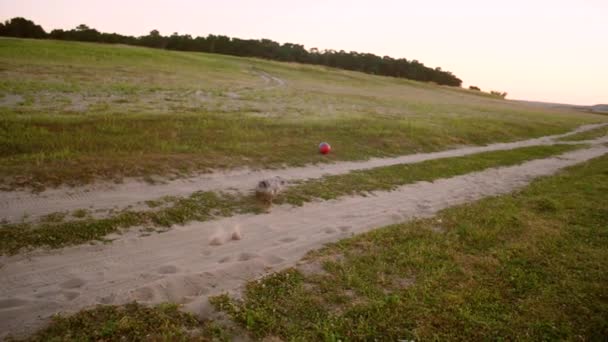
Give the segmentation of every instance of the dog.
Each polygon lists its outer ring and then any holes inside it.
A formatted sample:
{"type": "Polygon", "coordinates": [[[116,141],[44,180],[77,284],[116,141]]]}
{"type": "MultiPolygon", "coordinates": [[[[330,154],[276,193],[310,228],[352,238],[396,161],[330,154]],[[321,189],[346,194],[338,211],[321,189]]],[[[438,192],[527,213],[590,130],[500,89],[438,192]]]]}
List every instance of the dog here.
{"type": "Polygon", "coordinates": [[[259,199],[265,202],[270,206],[273,200],[284,188],[286,184],[286,181],[279,177],[274,177],[272,178],[266,179],[259,182],[255,190],[256,196],[259,199]]]}

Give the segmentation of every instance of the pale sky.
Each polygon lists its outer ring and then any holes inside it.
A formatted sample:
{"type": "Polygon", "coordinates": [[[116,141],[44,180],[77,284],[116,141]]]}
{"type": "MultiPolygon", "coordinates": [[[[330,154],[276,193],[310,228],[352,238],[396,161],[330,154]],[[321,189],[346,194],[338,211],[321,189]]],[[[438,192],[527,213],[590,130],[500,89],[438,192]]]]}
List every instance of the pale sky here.
{"type": "Polygon", "coordinates": [[[418,60],[428,66],[451,71],[463,80],[463,86],[475,85],[487,91],[496,90],[509,92],[508,98],[589,105],[608,102],[608,0],[377,0],[369,1],[347,0],[308,0],[304,1],[272,0],[249,1],[243,0],[208,1],[200,0],[110,0],[98,1],[74,0],[0,0],[0,20],[21,16],[32,20],[48,31],[57,28],[70,29],[83,23],[102,31],[133,35],[143,35],[156,28],[164,35],[174,33],[197,35],[219,34],[242,38],[268,38],[282,43],[290,42],[312,47],[364,52],[418,60]]]}

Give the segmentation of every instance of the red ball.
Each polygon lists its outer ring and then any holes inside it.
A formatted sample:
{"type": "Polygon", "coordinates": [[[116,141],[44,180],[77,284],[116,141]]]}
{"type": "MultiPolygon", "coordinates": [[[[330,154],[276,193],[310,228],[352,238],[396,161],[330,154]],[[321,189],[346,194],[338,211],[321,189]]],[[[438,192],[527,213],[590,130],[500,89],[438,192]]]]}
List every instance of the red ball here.
{"type": "Polygon", "coordinates": [[[322,142],[319,146],[319,152],[324,155],[329,153],[331,151],[331,147],[328,143],[324,142],[322,142]]]}

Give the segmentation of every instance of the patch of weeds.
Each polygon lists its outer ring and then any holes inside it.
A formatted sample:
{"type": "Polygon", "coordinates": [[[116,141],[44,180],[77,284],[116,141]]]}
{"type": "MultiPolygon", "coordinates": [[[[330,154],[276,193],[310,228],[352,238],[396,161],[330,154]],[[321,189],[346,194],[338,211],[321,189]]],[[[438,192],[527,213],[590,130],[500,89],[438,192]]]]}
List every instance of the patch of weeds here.
{"type": "Polygon", "coordinates": [[[90,214],[89,210],[85,209],[78,209],[74,211],[73,210],[72,216],[76,218],[84,218],[90,214]]]}
{"type": "Polygon", "coordinates": [[[314,263],[328,256],[341,255],[339,259],[328,259],[320,272],[302,272],[297,269],[286,270],[247,284],[242,299],[233,299],[224,294],[211,300],[216,308],[226,313],[258,340],[272,335],[287,340],[501,340],[603,340],[608,334],[608,303],[605,298],[608,281],[608,210],[605,205],[608,186],[608,155],[564,170],[556,175],[537,180],[518,193],[495,197],[441,211],[436,217],[382,228],[329,245],[308,255],[307,260],[314,263]],[[440,222],[444,231],[439,234],[431,230],[440,222]]]}
{"type": "Polygon", "coordinates": [[[61,222],[66,218],[67,214],[68,213],[62,212],[54,212],[56,213],[51,213],[44,216],[40,218],[40,221],[46,223],[56,223],[61,222]]]}
{"type": "Polygon", "coordinates": [[[327,314],[323,311],[319,301],[308,296],[301,296],[305,293],[302,275],[295,270],[289,270],[266,277],[263,284],[256,282],[249,283],[247,287],[248,303],[233,301],[226,294],[210,298],[210,302],[219,310],[226,312],[234,321],[247,329],[254,337],[259,338],[267,335],[286,336],[290,330],[274,329],[280,326],[288,325],[293,318],[298,317],[304,320],[316,317],[320,320],[328,318],[327,314]],[[289,316],[284,314],[295,315],[299,316],[289,316]]]}
{"type": "Polygon", "coordinates": [[[591,140],[603,137],[608,135],[608,126],[603,126],[591,130],[564,137],[559,139],[561,141],[578,141],[591,140]]]}
{"type": "Polygon", "coordinates": [[[153,185],[162,184],[163,182],[156,177],[152,175],[144,175],[142,178],[142,180],[148,184],[153,185]]]}
{"type": "Polygon", "coordinates": [[[157,200],[148,200],[144,202],[149,208],[155,208],[159,207],[164,204],[163,201],[157,200]]]}
{"type": "Polygon", "coordinates": [[[204,341],[215,340],[226,341],[230,340],[229,332],[220,326],[211,322],[199,320],[191,314],[182,312],[178,309],[178,305],[167,303],[149,307],[134,302],[121,306],[98,306],[94,309],[84,310],[69,316],[58,315],[54,316],[49,326],[39,331],[27,339],[14,341],[166,341],[204,341]]]}
{"type": "Polygon", "coordinates": [[[558,209],[558,202],[557,200],[545,197],[542,197],[534,201],[532,201],[532,207],[538,211],[543,212],[556,212],[558,209]]]}

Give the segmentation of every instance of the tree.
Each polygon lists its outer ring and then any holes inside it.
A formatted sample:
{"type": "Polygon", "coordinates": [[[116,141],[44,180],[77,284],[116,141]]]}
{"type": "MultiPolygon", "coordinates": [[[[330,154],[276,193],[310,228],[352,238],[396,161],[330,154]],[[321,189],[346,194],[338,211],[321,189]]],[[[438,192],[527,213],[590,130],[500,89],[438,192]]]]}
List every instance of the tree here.
{"type": "Polygon", "coordinates": [[[0,36],[6,36],[26,38],[46,38],[47,35],[43,28],[31,21],[21,17],[17,17],[5,22],[0,28],[0,36]]]}
{"type": "Polygon", "coordinates": [[[64,39],[69,40],[79,41],[94,42],[100,42],[102,36],[100,32],[84,24],[80,24],[74,29],[64,32],[64,39]]]}
{"type": "Polygon", "coordinates": [[[507,94],[507,92],[503,92],[497,91],[492,90],[490,93],[492,95],[497,97],[504,98],[502,99],[506,98],[507,94]]]}
{"type": "MultiPolygon", "coordinates": [[[[373,74],[403,78],[452,86],[461,87],[462,81],[450,72],[443,70],[439,67],[431,68],[416,60],[409,61],[404,58],[395,59],[388,56],[381,57],[374,54],[351,51],[319,50],[315,48],[308,50],[301,44],[288,43],[280,44],[269,39],[242,39],[219,35],[209,35],[205,37],[194,37],[175,33],[170,36],[162,36],[158,30],[152,30],[148,35],[139,37],[127,36],[114,33],[102,33],[84,24],[79,25],[71,30],[53,30],[49,35],[39,26],[30,21],[23,18],[15,18],[5,23],[0,23],[0,35],[7,36],[35,38],[47,38],[63,40],[129,44],[164,49],[183,51],[197,51],[240,56],[264,58],[275,60],[321,65],[373,74]]],[[[507,93],[493,92],[492,94],[504,98],[507,93]]]]}
{"type": "Polygon", "coordinates": [[[151,31],[150,31],[149,35],[140,37],[139,40],[141,45],[149,47],[158,48],[165,48],[167,44],[167,43],[164,37],[160,35],[159,31],[155,29],[151,31]]]}

